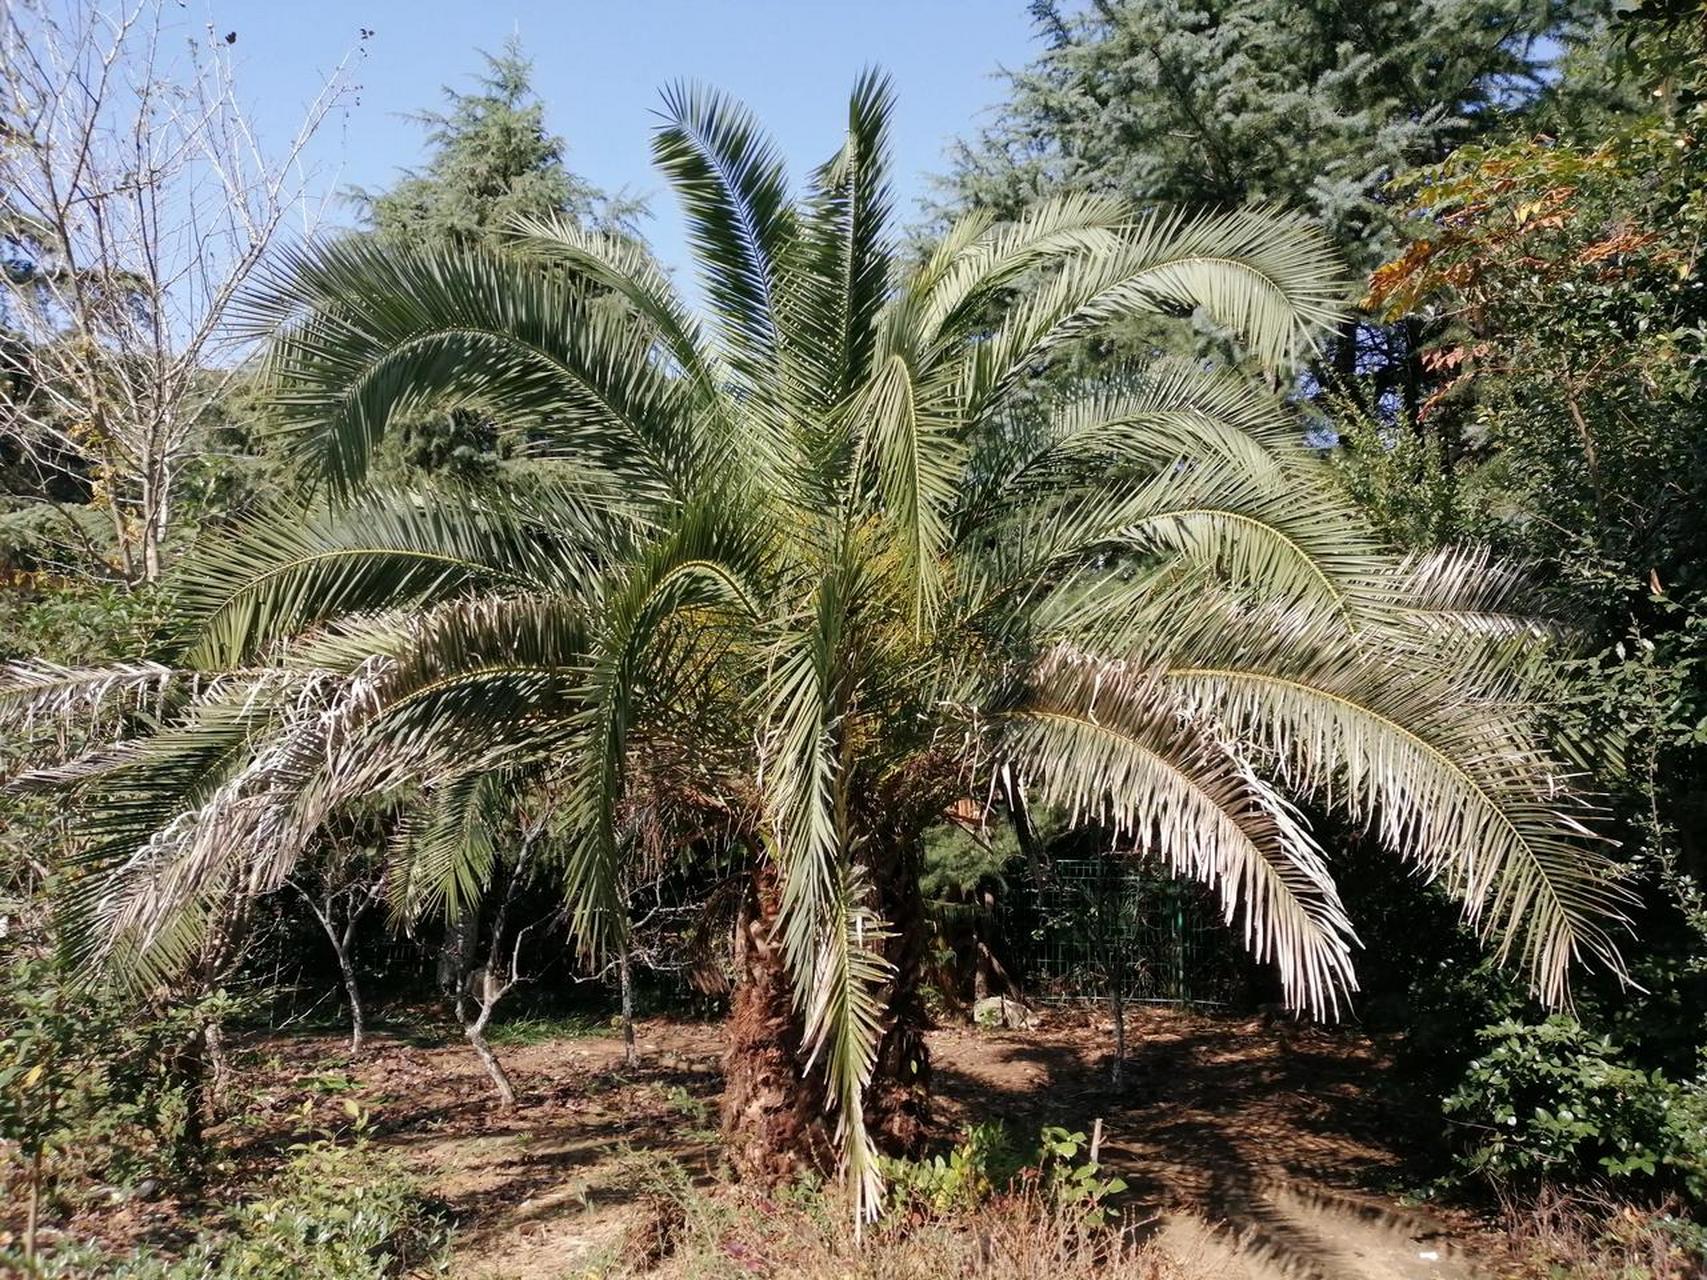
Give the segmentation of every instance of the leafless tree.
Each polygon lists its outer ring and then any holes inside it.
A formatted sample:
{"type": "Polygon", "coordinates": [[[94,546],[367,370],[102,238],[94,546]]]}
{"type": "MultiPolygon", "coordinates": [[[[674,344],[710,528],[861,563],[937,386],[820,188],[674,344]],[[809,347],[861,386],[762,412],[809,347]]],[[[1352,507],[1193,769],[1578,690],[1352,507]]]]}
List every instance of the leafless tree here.
{"type": "Polygon", "coordinates": [[[293,877],[286,881],[307,905],[331,944],[350,1008],[351,1029],[350,1056],[360,1055],[366,1037],[365,1010],[353,946],[362,920],[383,895],[385,887],[383,867],[363,855],[367,852],[355,841],[332,840],[328,842],[327,856],[316,882],[311,886],[293,877]]]}
{"type": "Polygon", "coordinates": [[[131,580],[156,578],[195,424],[241,371],[241,340],[229,322],[233,304],[271,246],[292,232],[308,233],[323,211],[331,187],[311,199],[307,146],[349,90],[343,61],[316,89],[290,139],[271,149],[258,137],[238,96],[230,34],[194,24],[185,5],[158,0],[0,0],[0,436],[44,473],[86,480],[111,519],[118,568],[131,580]]]}
{"type": "Polygon", "coordinates": [[[549,815],[544,811],[520,812],[520,841],[491,920],[485,964],[458,979],[454,1011],[472,1048],[490,1077],[504,1107],[511,1110],[517,1105],[513,1083],[485,1036],[498,1003],[522,981],[520,965],[524,939],[537,923],[524,926],[514,936],[505,965],[506,940],[512,910],[526,883],[536,845],[544,833],[549,815]]]}

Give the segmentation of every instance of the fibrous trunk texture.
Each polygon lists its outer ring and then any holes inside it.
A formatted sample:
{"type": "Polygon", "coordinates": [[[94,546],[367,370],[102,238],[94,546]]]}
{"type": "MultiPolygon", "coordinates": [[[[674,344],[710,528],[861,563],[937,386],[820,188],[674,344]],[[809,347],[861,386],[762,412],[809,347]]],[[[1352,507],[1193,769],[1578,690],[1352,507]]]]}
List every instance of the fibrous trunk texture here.
{"type": "MultiPolygon", "coordinates": [[[[759,865],[737,927],[736,983],[731,1007],[722,1117],[731,1160],[744,1177],[774,1181],[788,1178],[805,1168],[827,1173],[836,1164],[835,1116],[828,1108],[822,1068],[803,1072],[802,1031],[775,928],[778,893],[774,869],[759,865]]],[[[928,1023],[920,989],[927,948],[926,920],[918,883],[916,841],[889,845],[871,867],[879,909],[893,934],[884,947],[895,974],[885,993],[889,1014],[865,1108],[866,1126],[880,1148],[891,1154],[916,1154],[926,1139],[929,1116],[930,1059],[923,1032],[928,1023]]]]}
{"type": "Polygon", "coordinates": [[[821,1073],[802,1074],[801,1022],[796,1013],[775,924],[779,893],[773,868],[760,863],[737,922],[735,987],[731,1006],[722,1117],[731,1162],[742,1176],[774,1183],[806,1169],[829,1171],[835,1156],[821,1073]]]}

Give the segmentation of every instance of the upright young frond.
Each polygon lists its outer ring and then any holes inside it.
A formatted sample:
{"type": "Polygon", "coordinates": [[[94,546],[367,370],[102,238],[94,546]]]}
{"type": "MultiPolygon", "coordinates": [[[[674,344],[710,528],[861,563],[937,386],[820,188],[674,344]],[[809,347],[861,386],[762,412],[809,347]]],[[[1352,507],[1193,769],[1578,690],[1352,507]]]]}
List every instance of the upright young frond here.
{"type": "Polygon", "coordinates": [[[726,96],[698,85],[678,83],[664,90],[665,121],[653,135],[653,159],[674,188],[682,206],[709,304],[720,321],[729,363],[752,378],[773,365],[783,341],[780,326],[781,270],[796,235],[796,214],[789,196],[781,155],[750,111],[726,96]]]}
{"type": "Polygon", "coordinates": [[[788,265],[786,340],[794,351],[791,376],[807,384],[806,393],[827,409],[840,404],[871,376],[877,348],[879,316],[889,296],[893,253],[889,231],[891,196],[888,178],[889,122],[895,100],[888,76],[870,69],[857,82],[849,102],[846,138],[834,157],[814,173],[798,250],[788,265]]]}

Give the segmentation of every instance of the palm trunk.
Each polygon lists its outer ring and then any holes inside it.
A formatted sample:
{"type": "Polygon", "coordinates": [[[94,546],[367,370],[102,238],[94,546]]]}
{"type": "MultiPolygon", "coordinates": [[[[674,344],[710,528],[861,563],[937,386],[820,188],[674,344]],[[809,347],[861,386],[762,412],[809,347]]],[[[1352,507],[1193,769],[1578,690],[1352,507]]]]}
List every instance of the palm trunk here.
{"type": "Polygon", "coordinates": [[[834,1166],[833,1131],[828,1127],[822,1075],[802,1076],[801,1025],[795,1010],[775,924],[779,894],[774,869],[762,862],[753,872],[753,883],[738,919],[736,939],[736,979],[730,1014],[722,1118],[730,1159],[741,1176],[769,1182],[784,1180],[807,1168],[824,1173],[834,1166]]]}
{"type": "Polygon", "coordinates": [[[888,991],[888,1026],[880,1046],[866,1107],[866,1126],[880,1149],[893,1156],[917,1155],[928,1136],[931,1064],[924,1032],[930,1021],[923,999],[923,981],[929,945],[928,923],[919,882],[920,842],[905,838],[882,843],[871,869],[880,912],[892,931],[884,950],[895,972],[888,991]]]}
{"type": "MultiPolygon", "coordinates": [[[[770,1181],[783,1180],[806,1168],[826,1172],[835,1164],[834,1117],[827,1109],[822,1069],[803,1076],[802,1032],[775,929],[778,894],[774,869],[760,865],[738,924],[735,991],[730,1014],[722,1118],[732,1162],[743,1176],[770,1181]]],[[[866,1104],[866,1126],[879,1147],[889,1154],[915,1154],[926,1140],[929,1118],[930,1057],[922,1032],[928,1023],[920,989],[928,941],[923,900],[919,892],[916,841],[891,846],[872,869],[881,911],[893,933],[884,950],[896,974],[886,993],[890,1013],[866,1104]]]]}

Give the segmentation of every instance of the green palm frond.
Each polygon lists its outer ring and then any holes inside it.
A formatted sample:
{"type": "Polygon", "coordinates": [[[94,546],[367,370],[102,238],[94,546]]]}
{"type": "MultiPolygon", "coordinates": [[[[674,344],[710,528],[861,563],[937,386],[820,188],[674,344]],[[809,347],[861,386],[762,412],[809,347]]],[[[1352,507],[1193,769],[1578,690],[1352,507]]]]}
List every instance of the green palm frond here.
{"type": "Polygon", "coordinates": [[[178,621],[190,642],[189,662],[212,668],[237,664],[310,624],[347,613],[430,603],[475,590],[594,591],[599,562],[634,540],[633,523],[611,517],[567,490],[549,490],[516,500],[501,497],[391,491],[364,494],[349,506],[325,506],[311,512],[287,507],[256,516],[231,539],[199,548],[175,577],[178,621]]]}
{"type": "Polygon", "coordinates": [[[805,1069],[810,1071],[822,1060],[830,1097],[836,1106],[838,1131],[856,1220],[874,1221],[881,1205],[883,1186],[877,1150],[865,1126],[864,1101],[874,1074],[887,1011],[879,994],[894,972],[878,948],[889,935],[880,915],[869,905],[870,893],[860,869],[843,862],[832,895],[833,908],[826,927],[819,929],[804,1000],[804,1044],[808,1057],[805,1069]]]}
{"type": "Polygon", "coordinates": [[[571,922],[585,951],[602,956],[626,931],[617,872],[622,847],[617,812],[626,798],[629,746],[642,702],[695,670],[679,651],[669,652],[673,664],[665,671],[655,661],[666,638],[680,635],[670,625],[683,615],[694,615],[709,641],[720,617],[750,622],[758,613],[768,552],[763,529],[717,500],[691,507],[671,537],[650,550],[603,602],[600,632],[581,694],[584,710],[576,723],[572,753],[577,765],[570,781],[567,810],[574,837],[563,872],[571,922]]]}
{"type": "MultiPolygon", "coordinates": [[[[893,531],[910,590],[912,622],[915,631],[923,631],[933,619],[942,595],[942,558],[949,544],[950,527],[948,518],[958,494],[963,450],[954,438],[958,419],[931,408],[932,397],[916,383],[913,371],[899,354],[892,354],[872,374],[849,412],[859,436],[858,462],[861,472],[869,462],[881,513],[893,531]]],[[[861,473],[853,478],[859,487],[868,483],[861,473]]]]}
{"type": "Polygon", "coordinates": [[[973,348],[965,396],[979,415],[1066,343],[1082,338],[1118,318],[1149,312],[1188,312],[1197,307],[1241,339],[1264,365],[1279,366],[1295,361],[1344,308],[1345,290],[1339,266],[1323,235],[1303,219],[1266,210],[1249,210],[1231,214],[1148,214],[1134,223],[1115,252],[1080,254],[1062,261],[1048,280],[1016,305],[987,341],[973,348]]]}
{"type": "Polygon", "coordinates": [[[1305,461],[1299,425],[1278,398],[1234,375],[1204,369],[1188,361],[1163,359],[1127,380],[1090,385],[1044,414],[1004,420],[977,441],[967,467],[975,483],[961,502],[961,527],[973,526],[1030,495],[1107,483],[1112,469],[1125,468],[1150,472],[1190,461],[1239,467],[1254,479],[1282,486],[1297,483],[1297,476],[1283,474],[1284,467],[1305,461]]]}
{"type": "Polygon", "coordinates": [[[495,834],[502,821],[504,778],[499,774],[475,770],[450,779],[431,793],[422,805],[408,811],[392,842],[386,870],[386,893],[394,920],[413,921],[438,909],[453,922],[480,900],[490,882],[499,855],[495,834]]]}
{"type": "Polygon", "coordinates": [[[890,294],[893,251],[891,243],[888,136],[895,95],[888,76],[870,69],[858,79],[849,101],[846,137],[836,155],[813,175],[799,247],[791,263],[795,278],[787,292],[789,341],[795,347],[797,376],[811,380],[811,395],[826,409],[840,404],[856,391],[871,371],[879,334],[878,318],[890,294]]]}
{"type": "Polygon", "coordinates": [[[781,328],[782,264],[791,252],[797,232],[797,219],[780,154],[750,111],[722,94],[692,84],[675,84],[664,91],[666,122],[653,134],[653,160],[673,186],[687,219],[689,240],[699,265],[707,300],[721,324],[727,360],[738,372],[762,383],[773,370],[785,340],[781,328]]]}
{"type": "Polygon", "coordinates": [[[1120,250],[1133,213],[1124,202],[1104,195],[1074,193],[1041,201],[1023,210],[1013,223],[993,225],[987,215],[976,212],[963,216],[945,235],[922,270],[913,277],[896,302],[890,322],[899,345],[911,344],[916,350],[952,350],[988,325],[987,309],[1029,273],[1078,257],[1103,255],[1120,250]]]}
{"type": "Polygon", "coordinates": [[[1095,822],[1218,891],[1226,921],[1241,927],[1246,947],[1257,960],[1274,962],[1290,1005],[1321,1014],[1336,1013],[1343,993],[1356,986],[1351,969],[1352,930],[1317,846],[1288,804],[1222,741],[1182,718],[1140,678],[1061,652],[1037,670],[1026,692],[1005,715],[1001,749],[1034,794],[1068,811],[1071,823],[1095,822]]]}
{"type": "Polygon", "coordinates": [[[273,336],[270,361],[282,435],[309,473],[346,497],[365,482],[370,458],[395,414],[426,403],[474,401],[504,425],[527,433],[542,451],[571,459],[589,475],[634,496],[666,498],[684,483],[680,468],[695,454],[694,425],[682,387],[660,362],[652,334],[595,303],[574,278],[541,269],[524,256],[480,250],[414,250],[349,237],[293,251],[244,302],[246,322],[255,332],[273,336]]]}
{"type": "Polygon", "coordinates": [[[674,365],[708,397],[714,395],[723,380],[706,345],[699,320],[683,302],[662,267],[645,247],[626,237],[586,230],[558,216],[548,219],[523,219],[515,225],[522,246],[547,262],[559,263],[596,285],[618,294],[652,331],[674,365]]]}
{"type": "Polygon", "coordinates": [[[1210,717],[1225,735],[1262,753],[1292,790],[1330,800],[1371,825],[1384,843],[1419,865],[1465,903],[1467,916],[1504,956],[1516,957],[1545,1001],[1565,1000],[1571,964],[1589,960],[1619,968],[1610,928],[1623,923],[1628,898],[1606,853],[1588,830],[1595,815],[1573,796],[1573,778],[1543,750],[1530,703],[1521,696],[1522,651],[1496,644],[1472,648],[1458,635],[1442,636],[1430,647],[1413,636],[1390,648],[1372,639],[1349,647],[1337,632],[1269,617],[1239,621],[1225,614],[1205,621],[1163,654],[1139,662],[1158,669],[1158,688],[1187,714],[1210,717]]]}

